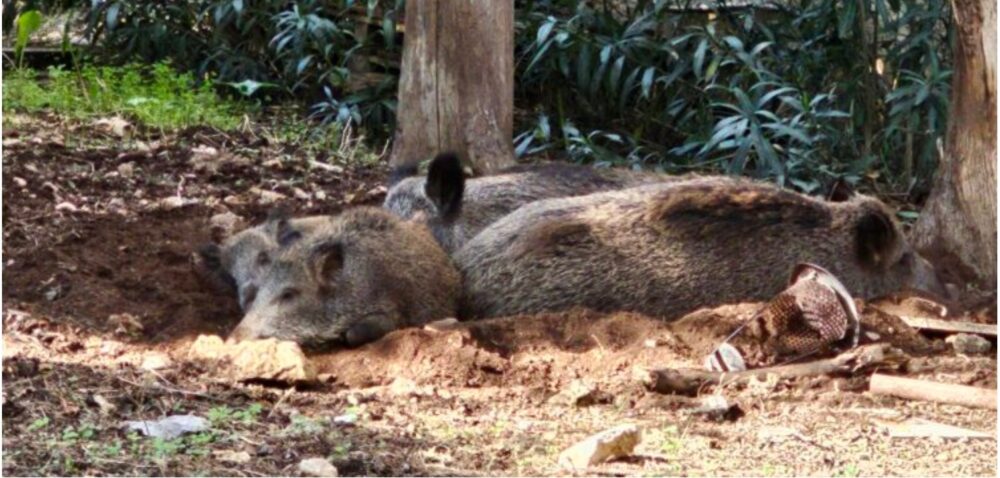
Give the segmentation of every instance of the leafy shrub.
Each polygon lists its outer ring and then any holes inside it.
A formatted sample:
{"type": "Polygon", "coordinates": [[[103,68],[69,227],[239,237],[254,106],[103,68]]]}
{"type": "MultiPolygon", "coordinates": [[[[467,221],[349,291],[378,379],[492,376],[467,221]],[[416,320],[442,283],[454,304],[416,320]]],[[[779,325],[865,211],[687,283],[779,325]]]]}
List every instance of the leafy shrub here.
{"type": "Polygon", "coordinates": [[[316,112],[324,118],[330,113],[342,122],[351,122],[386,137],[393,129],[397,72],[379,76],[362,74],[369,68],[368,57],[377,54],[398,58],[395,18],[403,0],[393,2],[372,0],[363,6],[352,0],[249,1],[239,0],[199,0],[176,2],[111,0],[96,2],[89,14],[89,31],[100,47],[97,51],[103,60],[121,62],[139,60],[149,62],[169,58],[180,67],[190,69],[201,75],[212,72],[220,82],[238,86],[252,80],[262,93],[255,96],[292,97],[316,104],[316,112]],[[367,29],[377,10],[383,19],[381,29],[367,29]]]}
{"type": "MultiPolygon", "coordinates": [[[[518,0],[515,9],[517,153],[567,155],[578,161],[621,164],[670,170],[709,170],[763,177],[809,192],[819,192],[839,178],[856,183],[875,182],[894,191],[918,195],[927,190],[936,161],[935,144],[945,131],[950,65],[950,11],[945,0],[799,0],[751,1],[703,12],[686,0],[639,0],[604,2],[573,0],[518,0]]],[[[89,3],[89,32],[100,58],[122,62],[169,58],[180,68],[211,74],[242,93],[263,99],[293,97],[311,105],[313,117],[363,129],[369,138],[387,138],[393,130],[400,41],[395,28],[402,15],[403,0],[301,0],[295,1],[197,0],[182,2],[100,0],[89,3]]]]}
{"type": "Polygon", "coordinates": [[[947,108],[948,11],[945,2],[864,0],[856,2],[821,1],[776,2],[765,8],[722,9],[701,21],[680,1],[638,1],[631,10],[606,2],[532,2],[518,25],[518,98],[525,98],[539,114],[537,124],[519,135],[515,143],[520,154],[561,148],[579,160],[679,169],[706,169],[771,178],[810,193],[842,178],[854,183],[881,175],[904,192],[915,185],[911,178],[920,177],[924,189],[934,167],[934,142],[943,135],[947,108]]]}

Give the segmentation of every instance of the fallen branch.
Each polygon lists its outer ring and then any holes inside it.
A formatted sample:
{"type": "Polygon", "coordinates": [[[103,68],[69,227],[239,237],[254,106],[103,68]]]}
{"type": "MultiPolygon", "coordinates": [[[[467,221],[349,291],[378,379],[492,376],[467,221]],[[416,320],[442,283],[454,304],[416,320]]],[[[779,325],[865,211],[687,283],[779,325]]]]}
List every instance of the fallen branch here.
{"type": "Polygon", "coordinates": [[[872,344],[852,349],[833,358],[804,363],[762,368],[732,373],[713,372],[694,369],[659,369],[644,371],[639,377],[650,391],[669,394],[696,395],[701,388],[710,385],[723,385],[776,374],[779,378],[791,378],[832,374],[852,374],[873,369],[880,366],[896,367],[906,361],[906,357],[899,350],[891,347],[887,344],[872,344]]]}
{"type": "Polygon", "coordinates": [[[962,405],[969,407],[997,409],[997,390],[963,385],[951,384],[892,376],[880,374],[874,374],[870,381],[869,390],[875,394],[896,396],[901,398],[962,405]]]}
{"type": "Polygon", "coordinates": [[[950,333],[969,333],[997,337],[997,324],[985,324],[963,321],[953,321],[919,317],[899,316],[902,321],[911,327],[918,329],[950,333]]]}

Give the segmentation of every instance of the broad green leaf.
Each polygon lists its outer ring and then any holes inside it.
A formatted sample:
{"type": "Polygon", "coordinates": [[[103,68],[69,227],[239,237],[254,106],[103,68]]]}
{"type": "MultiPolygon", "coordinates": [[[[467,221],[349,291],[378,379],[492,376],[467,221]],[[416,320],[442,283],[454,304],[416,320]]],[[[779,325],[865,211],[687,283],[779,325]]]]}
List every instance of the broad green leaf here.
{"type": "Polygon", "coordinates": [[[16,20],[17,29],[16,54],[19,59],[22,57],[23,50],[26,46],[29,40],[31,35],[41,27],[43,20],[41,13],[37,10],[30,10],[20,13],[16,20]]]}
{"type": "Polygon", "coordinates": [[[643,74],[642,81],[641,79],[642,96],[647,99],[650,97],[651,89],[656,71],[656,67],[648,67],[643,74]]]}
{"type": "Polygon", "coordinates": [[[695,75],[698,79],[702,79],[702,75],[705,56],[708,48],[708,43],[707,39],[702,39],[695,52],[692,65],[695,75]]]}
{"type": "Polygon", "coordinates": [[[536,37],[536,44],[540,45],[545,42],[551,32],[556,24],[556,20],[550,16],[549,19],[538,29],[536,37]]]}

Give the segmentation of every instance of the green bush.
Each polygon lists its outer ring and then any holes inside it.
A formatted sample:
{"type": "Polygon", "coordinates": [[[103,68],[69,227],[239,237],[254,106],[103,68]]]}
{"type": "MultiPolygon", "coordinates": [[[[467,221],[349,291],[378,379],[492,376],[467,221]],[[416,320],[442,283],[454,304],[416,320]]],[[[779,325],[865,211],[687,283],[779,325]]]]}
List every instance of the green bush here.
{"type": "MultiPolygon", "coordinates": [[[[714,11],[699,11],[686,0],[644,0],[601,2],[574,0],[518,0],[515,5],[517,153],[567,155],[575,160],[671,170],[710,170],[768,178],[804,191],[819,193],[839,178],[917,197],[927,190],[937,160],[935,144],[945,131],[950,70],[951,15],[945,0],[796,0],[721,2],[714,11]]],[[[387,139],[393,130],[400,41],[395,30],[402,13],[403,0],[303,0],[293,1],[197,0],[180,2],[106,0],[89,3],[89,33],[98,60],[152,62],[166,58],[201,77],[208,72],[241,93],[261,98],[294,98],[312,106],[313,117],[326,122],[350,123],[374,139],[387,139]]]]}
{"type": "Polygon", "coordinates": [[[770,178],[808,192],[819,192],[839,178],[854,183],[879,176],[898,191],[926,188],[935,164],[934,142],[943,135],[947,109],[948,10],[944,2],[864,0],[850,3],[827,0],[772,3],[770,8],[722,9],[713,18],[699,17],[679,1],[640,1],[629,11],[606,2],[592,8],[587,2],[531,2],[518,25],[518,96],[537,113],[537,124],[516,138],[517,151],[525,155],[547,149],[561,149],[580,160],[659,167],[672,170],[705,169],[770,178]]]}

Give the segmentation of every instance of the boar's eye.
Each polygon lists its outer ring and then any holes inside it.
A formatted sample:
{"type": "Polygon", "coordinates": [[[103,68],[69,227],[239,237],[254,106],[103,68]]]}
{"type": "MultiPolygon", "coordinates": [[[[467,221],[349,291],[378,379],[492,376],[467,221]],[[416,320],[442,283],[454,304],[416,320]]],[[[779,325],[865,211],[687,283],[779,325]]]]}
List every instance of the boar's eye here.
{"type": "Polygon", "coordinates": [[[292,288],[288,288],[283,291],[279,296],[279,301],[286,302],[290,301],[294,299],[298,296],[300,292],[296,289],[292,288]]]}
{"type": "Polygon", "coordinates": [[[267,252],[261,251],[258,255],[256,260],[259,267],[260,266],[264,267],[269,266],[271,261],[269,256],[267,252]]]}

